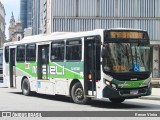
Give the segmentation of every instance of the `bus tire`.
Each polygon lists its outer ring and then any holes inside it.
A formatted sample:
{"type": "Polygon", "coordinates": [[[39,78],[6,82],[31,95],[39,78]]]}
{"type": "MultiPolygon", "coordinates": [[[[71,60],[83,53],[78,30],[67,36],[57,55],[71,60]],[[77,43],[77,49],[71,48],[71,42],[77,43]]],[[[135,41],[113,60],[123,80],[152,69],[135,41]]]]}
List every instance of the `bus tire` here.
{"type": "Polygon", "coordinates": [[[71,96],[73,101],[77,104],[86,104],[88,100],[89,99],[85,96],[82,86],[80,82],[78,82],[74,84],[71,90],[71,96]]]}
{"type": "Polygon", "coordinates": [[[28,96],[31,94],[30,88],[30,84],[28,79],[26,78],[25,78],[22,83],[22,91],[23,95],[28,96]]]}
{"type": "Polygon", "coordinates": [[[109,100],[113,103],[121,103],[125,101],[125,99],[121,99],[113,98],[109,98],[109,100]]]}

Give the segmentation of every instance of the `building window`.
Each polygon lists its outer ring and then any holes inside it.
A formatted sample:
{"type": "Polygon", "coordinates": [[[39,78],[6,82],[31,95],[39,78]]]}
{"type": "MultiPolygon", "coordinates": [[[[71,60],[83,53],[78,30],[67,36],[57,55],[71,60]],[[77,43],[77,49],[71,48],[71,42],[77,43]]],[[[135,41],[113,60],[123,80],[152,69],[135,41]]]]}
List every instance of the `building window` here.
{"type": "Polygon", "coordinates": [[[51,61],[63,61],[64,59],[64,41],[59,41],[57,42],[52,42],[51,49],[51,61]]]}
{"type": "Polygon", "coordinates": [[[5,47],[5,60],[7,64],[9,61],[9,47],[5,47]]]}
{"type": "Polygon", "coordinates": [[[82,52],[82,44],[81,40],[67,40],[66,45],[66,60],[81,60],[82,52]]]}
{"type": "Polygon", "coordinates": [[[26,46],[26,61],[36,61],[36,45],[34,44],[30,44],[26,46]]]}
{"type": "Polygon", "coordinates": [[[17,46],[17,51],[16,58],[17,62],[24,62],[25,60],[25,45],[21,45],[17,46]]]}

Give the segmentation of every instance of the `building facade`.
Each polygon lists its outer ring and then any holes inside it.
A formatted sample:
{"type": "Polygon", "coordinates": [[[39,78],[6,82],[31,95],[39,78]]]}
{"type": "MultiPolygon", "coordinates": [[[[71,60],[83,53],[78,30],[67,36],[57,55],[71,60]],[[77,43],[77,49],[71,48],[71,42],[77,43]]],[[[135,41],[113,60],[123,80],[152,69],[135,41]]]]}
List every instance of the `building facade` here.
{"type": "Polygon", "coordinates": [[[4,43],[6,38],[5,35],[5,14],[6,16],[5,11],[3,4],[0,2],[0,48],[4,47],[3,46],[3,42],[4,43]]]}
{"type": "Polygon", "coordinates": [[[29,28],[24,29],[24,37],[31,36],[32,36],[32,27],[27,27],[29,28]]]}
{"type": "Polygon", "coordinates": [[[33,4],[32,0],[21,0],[20,3],[20,21],[21,19],[23,29],[30,27],[32,27],[32,4],[33,4]]]}
{"type": "Polygon", "coordinates": [[[33,35],[36,35],[42,33],[51,33],[51,4],[52,0],[33,0],[33,9],[32,13],[34,14],[32,14],[33,20],[32,18],[33,22],[33,35]]]}
{"type": "Polygon", "coordinates": [[[9,39],[11,42],[12,36],[13,32],[14,34],[15,26],[15,19],[12,11],[12,15],[10,21],[8,31],[9,29],[9,39]]]}
{"type": "Polygon", "coordinates": [[[12,42],[17,41],[19,41],[23,38],[24,34],[23,36],[23,31],[22,24],[20,20],[16,21],[15,21],[13,13],[12,14],[10,21],[9,28],[8,27],[9,33],[9,40],[12,42]]]}
{"type": "Polygon", "coordinates": [[[32,29],[32,34],[35,35],[42,33],[42,28],[43,22],[42,21],[44,13],[43,15],[43,8],[42,10],[43,6],[43,0],[33,0],[32,16],[32,24],[33,22],[32,29]]]}

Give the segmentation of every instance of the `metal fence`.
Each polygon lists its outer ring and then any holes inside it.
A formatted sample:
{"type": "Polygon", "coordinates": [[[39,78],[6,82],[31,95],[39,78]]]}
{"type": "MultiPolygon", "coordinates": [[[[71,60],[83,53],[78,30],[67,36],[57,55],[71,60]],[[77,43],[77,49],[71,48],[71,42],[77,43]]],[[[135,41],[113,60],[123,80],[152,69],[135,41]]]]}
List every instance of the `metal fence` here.
{"type": "Polygon", "coordinates": [[[56,31],[63,32],[61,31],[71,32],[84,31],[98,29],[102,29],[117,28],[121,27],[130,28],[142,29],[148,31],[149,35],[152,41],[153,40],[160,40],[160,20],[131,20],[133,19],[127,20],[123,20],[99,19],[65,19],[61,19],[55,18],[57,19],[53,19],[52,31],[56,31]]]}
{"type": "Polygon", "coordinates": [[[97,29],[101,29],[99,28],[105,29],[118,27],[133,28],[147,30],[152,41],[153,40],[160,40],[160,9],[159,4],[160,6],[160,0],[52,0],[52,32],[59,31],[83,31],[97,29]]]}

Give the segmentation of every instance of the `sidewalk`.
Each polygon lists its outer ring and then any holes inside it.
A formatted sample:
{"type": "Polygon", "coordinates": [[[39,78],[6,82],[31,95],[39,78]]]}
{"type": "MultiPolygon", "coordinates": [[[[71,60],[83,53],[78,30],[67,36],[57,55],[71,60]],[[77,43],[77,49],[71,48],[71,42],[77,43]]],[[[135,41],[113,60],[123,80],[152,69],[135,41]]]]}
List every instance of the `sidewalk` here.
{"type": "Polygon", "coordinates": [[[160,100],[160,88],[152,88],[152,94],[149,96],[140,97],[140,99],[144,99],[155,100],[160,100]]]}

